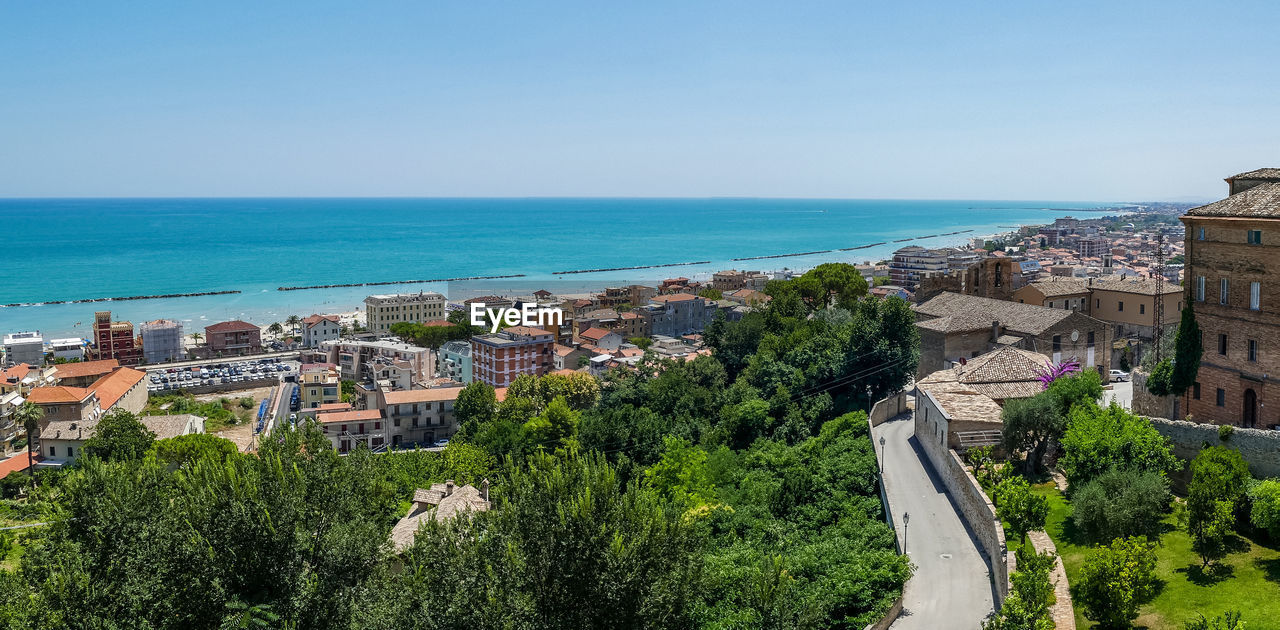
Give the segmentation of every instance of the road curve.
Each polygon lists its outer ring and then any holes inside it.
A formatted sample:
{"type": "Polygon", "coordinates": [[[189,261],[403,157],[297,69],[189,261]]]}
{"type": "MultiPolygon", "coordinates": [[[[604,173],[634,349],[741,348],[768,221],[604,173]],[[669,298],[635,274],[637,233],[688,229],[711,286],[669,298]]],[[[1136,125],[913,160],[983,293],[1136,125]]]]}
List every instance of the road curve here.
{"type": "Polygon", "coordinates": [[[947,494],[945,488],[915,443],[913,421],[908,413],[873,428],[873,439],[878,449],[881,436],[886,440],[883,450],[884,484],[899,539],[903,541],[915,570],[905,589],[902,616],[890,627],[894,630],[976,629],[993,610],[993,592],[989,568],[976,543],[947,494]],[[904,529],[904,514],[910,517],[904,529]]]}

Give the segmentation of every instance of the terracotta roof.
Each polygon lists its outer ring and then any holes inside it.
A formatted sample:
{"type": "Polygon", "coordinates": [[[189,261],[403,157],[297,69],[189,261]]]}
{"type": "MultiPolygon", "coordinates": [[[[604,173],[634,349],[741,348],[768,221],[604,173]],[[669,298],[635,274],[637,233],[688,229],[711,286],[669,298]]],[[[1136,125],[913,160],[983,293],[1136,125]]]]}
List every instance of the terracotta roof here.
{"type": "Polygon", "coordinates": [[[55,365],[55,376],[59,379],[64,379],[104,375],[110,373],[120,365],[117,359],[106,359],[93,361],[68,363],[55,365]]]}
{"type": "Polygon", "coordinates": [[[250,323],[240,320],[230,320],[232,321],[221,322],[205,327],[206,333],[218,333],[244,331],[260,331],[260,327],[250,323]]]}
{"type": "Polygon", "coordinates": [[[0,371],[0,381],[11,382],[20,382],[31,371],[32,367],[25,363],[20,363],[9,368],[0,371]]]}
{"type": "Polygon", "coordinates": [[[443,387],[437,388],[390,391],[384,393],[386,404],[409,404],[414,403],[448,401],[455,400],[463,388],[459,387],[443,387]]]}
{"type": "MultiPolygon", "coordinates": [[[[29,463],[27,452],[20,452],[7,459],[0,461],[0,479],[11,473],[27,470],[29,463]]],[[[39,453],[34,453],[31,462],[38,464],[41,460],[39,453]]]]}
{"type": "Polygon", "coordinates": [[[27,401],[36,404],[52,404],[75,403],[81,402],[93,394],[92,389],[64,386],[34,387],[27,397],[27,401]]]}
{"type": "MultiPolygon", "coordinates": [[[[948,292],[944,292],[923,303],[913,307],[918,314],[935,317],[950,317],[954,320],[973,322],[985,322],[986,327],[997,321],[1006,329],[1026,334],[1039,334],[1072,315],[1087,317],[1066,309],[1058,309],[948,292]]],[[[922,319],[917,325],[924,325],[927,320],[922,319]]]]}
{"type": "Polygon", "coordinates": [[[580,337],[598,342],[611,333],[610,331],[595,327],[593,327],[580,333],[580,337]]]}
{"type": "Polygon", "coordinates": [[[381,410],[373,409],[324,413],[317,415],[317,421],[324,424],[343,422],[353,422],[378,420],[382,418],[382,414],[381,410]]]}
{"type": "Polygon", "coordinates": [[[423,327],[447,327],[455,325],[447,319],[445,320],[432,320],[420,323],[423,327]]]}
{"type": "Polygon", "coordinates": [[[481,303],[485,304],[496,303],[506,303],[512,301],[508,299],[500,296],[487,295],[489,296],[482,296],[468,299],[463,302],[464,304],[481,303]]]}
{"type": "Polygon", "coordinates": [[[564,368],[551,372],[552,374],[565,375],[572,375],[577,373],[577,371],[572,369],[564,368]]]}
{"type": "Polygon", "coordinates": [[[337,403],[330,403],[322,404],[311,410],[317,413],[323,413],[339,411],[348,411],[354,408],[348,403],[339,402],[337,403]]]}
{"type": "Polygon", "coordinates": [[[110,409],[133,387],[142,381],[146,376],[145,372],[126,367],[123,367],[99,379],[90,387],[98,396],[101,409],[105,411],[110,409]]]}
{"type": "Polygon", "coordinates": [[[1001,408],[990,397],[975,391],[942,387],[931,387],[923,385],[919,388],[928,394],[938,405],[950,420],[963,421],[990,422],[994,425],[1002,425],[1001,408]]]}
{"type": "Polygon", "coordinates": [[[1219,201],[1187,210],[1186,217],[1239,217],[1262,218],[1280,218],[1280,182],[1269,181],[1233,195],[1219,201]]]}
{"type": "Polygon", "coordinates": [[[340,317],[337,315],[324,315],[314,314],[303,319],[302,322],[306,327],[311,327],[319,324],[323,321],[329,321],[335,323],[335,324],[340,323],[340,317]]]}

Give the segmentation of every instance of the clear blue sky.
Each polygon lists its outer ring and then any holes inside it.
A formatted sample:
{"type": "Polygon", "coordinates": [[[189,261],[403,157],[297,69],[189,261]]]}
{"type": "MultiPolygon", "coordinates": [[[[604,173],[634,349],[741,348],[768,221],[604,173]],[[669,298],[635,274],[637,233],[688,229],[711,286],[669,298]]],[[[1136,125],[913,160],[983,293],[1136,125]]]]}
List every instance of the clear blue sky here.
{"type": "Polygon", "coordinates": [[[1280,53],[1280,3],[1134,2],[629,2],[182,2],[51,2],[0,0],[0,196],[579,196],[754,196],[1097,200],[1216,198],[1225,192],[1224,176],[1262,166],[1280,166],[1280,83],[1273,70],[1280,53]]]}

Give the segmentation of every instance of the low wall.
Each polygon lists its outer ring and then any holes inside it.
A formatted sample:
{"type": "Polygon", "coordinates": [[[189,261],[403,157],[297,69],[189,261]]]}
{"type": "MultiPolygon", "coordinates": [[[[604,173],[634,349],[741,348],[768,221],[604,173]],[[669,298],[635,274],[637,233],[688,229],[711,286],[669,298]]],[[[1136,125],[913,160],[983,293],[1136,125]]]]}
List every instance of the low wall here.
{"type": "Polygon", "coordinates": [[[1247,463],[1253,476],[1260,478],[1280,477],[1280,431],[1261,429],[1234,428],[1229,438],[1224,443],[1219,437],[1219,425],[1203,424],[1185,421],[1151,417],[1149,419],[1158,432],[1171,442],[1173,453],[1182,459],[1191,460],[1202,450],[1204,444],[1227,446],[1239,452],[1247,463]]]}
{"type": "Polygon", "coordinates": [[[997,610],[1001,607],[1010,587],[1009,577],[1016,569],[1016,559],[1014,554],[1008,553],[1002,524],[997,518],[995,508],[955,451],[943,446],[941,438],[934,438],[935,431],[928,426],[921,412],[923,405],[918,402],[915,417],[915,434],[917,442],[926,455],[973,534],[989,564],[996,593],[995,606],[997,610]]]}
{"type": "Polygon", "coordinates": [[[867,625],[864,630],[887,630],[898,618],[901,614],[903,605],[903,597],[899,596],[884,617],[880,620],[874,623],[867,625]]]}
{"type": "MultiPolygon", "coordinates": [[[[1055,601],[1050,610],[1050,614],[1055,626],[1055,630],[1076,630],[1076,624],[1073,603],[1065,570],[1061,557],[1055,558],[1055,564],[1050,574],[1050,579],[1054,587],[1055,601]]],[[[1037,553],[1051,552],[1057,556],[1056,547],[1046,532],[1042,531],[1028,532],[1028,537],[1037,553]]]]}
{"type": "Polygon", "coordinates": [[[1138,415],[1166,418],[1176,418],[1176,396],[1156,396],[1148,391],[1146,385],[1148,375],[1135,368],[1131,375],[1132,383],[1132,397],[1131,408],[1132,412],[1138,415]]]}
{"type": "Polygon", "coordinates": [[[885,398],[879,401],[874,404],[869,415],[870,426],[875,427],[892,418],[904,413],[908,410],[907,403],[907,393],[903,391],[885,398]]]}

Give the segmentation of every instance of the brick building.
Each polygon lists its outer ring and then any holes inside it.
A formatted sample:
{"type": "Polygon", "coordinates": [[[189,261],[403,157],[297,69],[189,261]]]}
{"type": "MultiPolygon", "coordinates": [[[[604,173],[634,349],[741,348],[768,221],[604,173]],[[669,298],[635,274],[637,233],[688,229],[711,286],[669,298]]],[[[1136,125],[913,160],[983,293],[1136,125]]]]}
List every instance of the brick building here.
{"type": "Polygon", "coordinates": [[[122,365],[139,365],[143,359],[143,348],[135,337],[133,324],[128,321],[112,321],[110,311],[100,311],[95,313],[95,320],[93,326],[93,344],[91,352],[92,359],[116,359],[122,365]]]}
{"type": "Polygon", "coordinates": [[[1185,413],[1175,407],[1175,415],[1190,414],[1196,421],[1251,427],[1273,427],[1280,424],[1280,403],[1267,408],[1266,401],[1280,402],[1276,373],[1280,375],[1280,283],[1276,279],[1280,273],[1280,168],[1265,168],[1227,178],[1229,197],[1188,211],[1181,219],[1186,228],[1185,253],[1185,298],[1192,306],[1202,333],[1203,351],[1196,385],[1178,403],[1185,401],[1185,413]]]}
{"type": "Polygon", "coordinates": [[[968,360],[1002,346],[1011,346],[1046,355],[1057,363],[1074,357],[1084,369],[1095,369],[1105,376],[1110,368],[1111,325],[1078,312],[953,293],[944,293],[914,307],[921,339],[921,352],[918,376],[923,377],[936,371],[949,368],[962,359],[968,360]]]}
{"type": "Polygon", "coordinates": [[[260,328],[253,324],[239,320],[234,320],[210,325],[205,328],[205,340],[209,356],[228,356],[254,354],[262,352],[260,328]]]}
{"type": "Polygon", "coordinates": [[[471,341],[472,351],[473,379],[484,382],[494,387],[507,387],[519,374],[544,375],[554,369],[553,347],[555,343],[553,334],[545,330],[522,326],[513,326],[496,333],[474,336],[471,341]]]}

